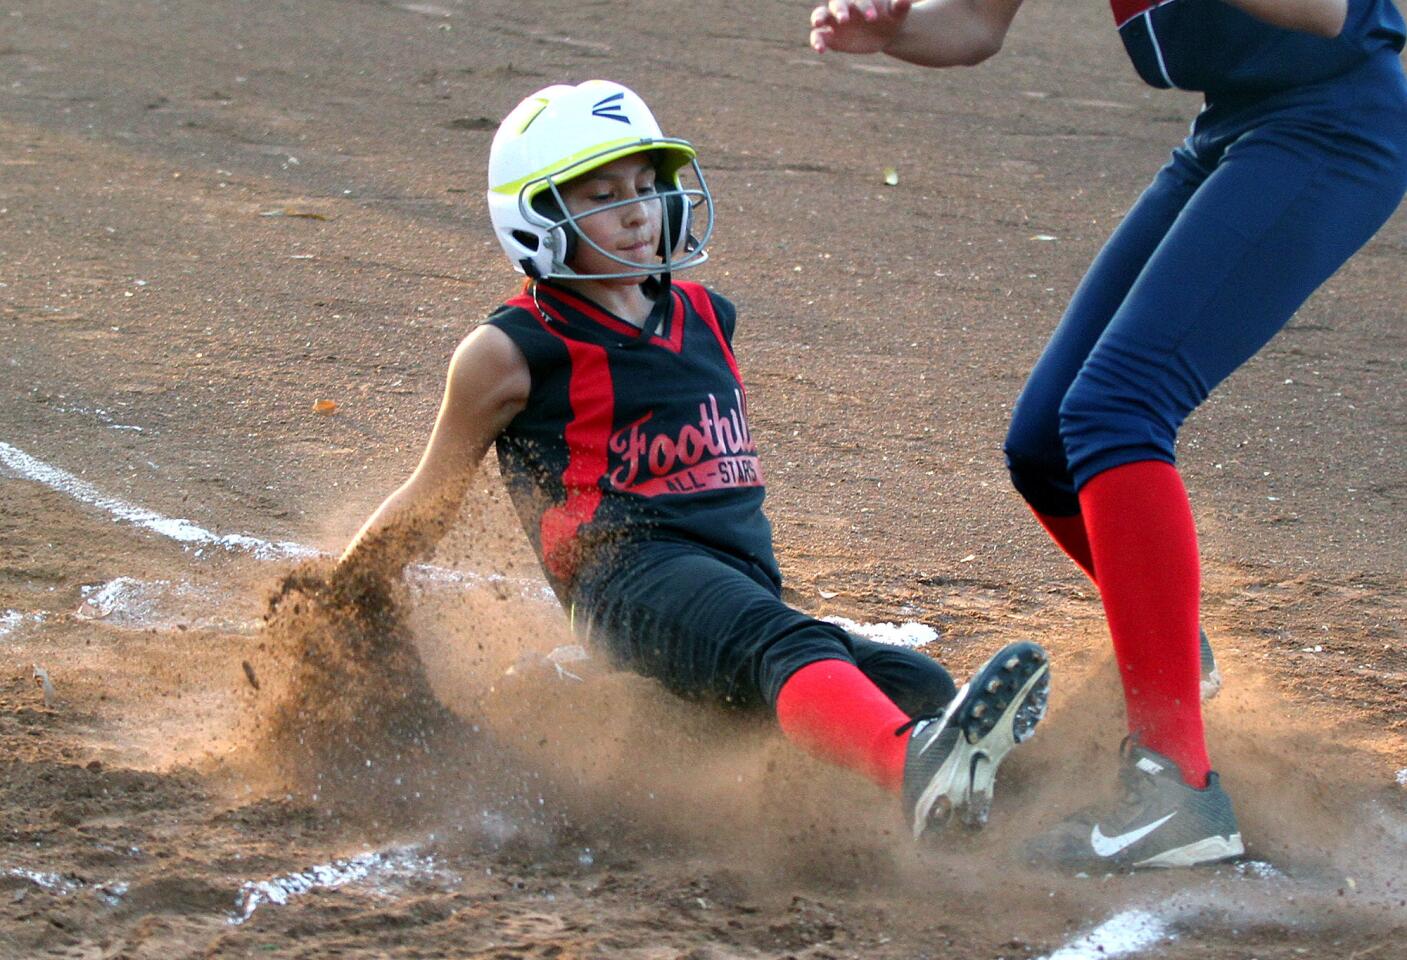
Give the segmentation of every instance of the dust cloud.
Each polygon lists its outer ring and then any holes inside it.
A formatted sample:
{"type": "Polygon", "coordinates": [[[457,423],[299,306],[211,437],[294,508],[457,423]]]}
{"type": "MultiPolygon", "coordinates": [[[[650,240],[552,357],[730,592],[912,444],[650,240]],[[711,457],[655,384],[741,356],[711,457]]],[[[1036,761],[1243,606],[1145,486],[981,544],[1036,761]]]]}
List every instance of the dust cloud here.
{"type": "MultiPolygon", "coordinates": [[[[250,750],[282,782],[342,811],[353,822],[433,831],[441,848],[490,846],[539,865],[585,857],[603,865],[647,858],[699,864],[749,896],[765,898],[784,888],[822,888],[961,918],[975,896],[1039,929],[1054,907],[1076,922],[1125,907],[1132,887],[1188,916],[1224,915],[1220,884],[1236,881],[1230,867],[1209,884],[1187,888],[1185,876],[1139,875],[1112,887],[1030,866],[1023,857],[1024,840],[1068,813],[1112,793],[1124,718],[1116,674],[1108,657],[1054,657],[1052,712],[1034,739],[1004,765],[990,827],[977,834],[956,827],[931,848],[913,848],[894,800],[859,778],[813,760],[785,744],[765,714],[679,700],[650,680],[612,669],[598,654],[558,656],[577,642],[556,604],[515,578],[489,577],[473,587],[336,581],[321,564],[290,571],[270,597],[250,750]]],[[[1267,861],[1296,888],[1288,903],[1276,890],[1236,898],[1246,916],[1223,916],[1226,923],[1260,920],[1325,928],[1376,920],[1400,899],[1402,879],[1380,853],[1406,818],[1383,806],[1381,760],[1344,731],[1338,751],[1324,751],[1322,727],[1291,719],[1272,683],[1233,664],[1227,690],[1206,709],[1213,759],[1235,801],[1252,860],[1267,861]],[[1335,894],[1349,876],[1359,896],[1350,905],[1335,894]]]]}

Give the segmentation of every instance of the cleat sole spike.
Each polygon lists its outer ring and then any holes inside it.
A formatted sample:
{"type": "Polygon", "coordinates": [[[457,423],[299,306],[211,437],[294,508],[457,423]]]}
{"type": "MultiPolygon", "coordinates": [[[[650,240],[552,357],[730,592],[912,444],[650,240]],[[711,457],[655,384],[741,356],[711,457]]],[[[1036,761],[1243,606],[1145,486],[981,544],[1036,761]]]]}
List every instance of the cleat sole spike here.
{"type": "Polygon", "coordinates": [[[987,823],[998,768],[1014,745],[1029,739],[1046,712],[1049,684],[1048,656],[1035,643],[1017,642],[996,653],[961,689],[948,710],[948,748],[937,769],[916,766],[912,785],[906,768],[906,792],[918,788],[911,799],[905,799],[912,813],[910,823],[916,840],[955,819],[974,829],[987,823]]]}

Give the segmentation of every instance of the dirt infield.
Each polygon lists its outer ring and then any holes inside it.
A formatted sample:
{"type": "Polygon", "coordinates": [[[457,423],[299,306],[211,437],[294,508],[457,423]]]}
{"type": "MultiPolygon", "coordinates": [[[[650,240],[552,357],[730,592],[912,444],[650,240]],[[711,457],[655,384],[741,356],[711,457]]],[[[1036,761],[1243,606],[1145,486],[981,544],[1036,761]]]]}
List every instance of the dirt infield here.
{"type": "Polygon", "coordinates": [[[996,62],[950,73],[809,52],[805,3],[308,0],[22,0],[0,7],[0,958],[401,957],[669,960],[992,957],[1391,958],[1407,951],[1407,464],[1406,214],[1402,213],[1186,426],[1180,456],[1204,542],[1204,615],[1228,680],[1207,713],[1212,757],[1237,803],[1249,849],[1243,864],[1156,876],[1062,876],[1022,865],[1020,841],[1111,780],[1122,715],[1096,596],[1037,530],[1007,482],[998,447],[1015,392],[1088,260],[1198,109],[1195,97],[1146,90],[1129,69],[1101,3],[1030,3],[996,62]],[[805,609],[869,622],[919,621],[939,631],[927,650],[962,673],[1003,641],[1037,638],[1053,651],[1052,716],[1005,767],[989,829],[913,851],[889,799],[788,749],[765,722],[688,704],[574,653],[490,468],[454,536],[373,624],[347,622],[292,572],[313,550],[334,551],[418,459],[458,339],[514,289],[483,209],[483,172],[496,119],[536,86],[599,75],[636,87],[670,132],[694,141],[719,206],[713,262],[693,274],[739,303],[739,349],[790,598],[805,609]],[[292,695],[322,723],[300,735],[277,710],[292,695]],[[419,658],[375,652],[385,636],[413,637],[419,658]],[[344,636],[375,654],[339,661],[344,636]]]}

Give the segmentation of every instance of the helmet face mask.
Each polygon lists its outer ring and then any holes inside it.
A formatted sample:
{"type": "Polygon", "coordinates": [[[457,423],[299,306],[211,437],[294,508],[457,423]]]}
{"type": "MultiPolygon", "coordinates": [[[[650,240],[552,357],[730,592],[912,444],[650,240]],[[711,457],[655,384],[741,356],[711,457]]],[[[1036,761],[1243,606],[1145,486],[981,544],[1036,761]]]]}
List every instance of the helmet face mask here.
{"type": "Polygon", "coordinates": [[[650,112],[638,96],[619,84],[596,80],[575,86],[555,85],[524,99],[501,124],[490,153],[488,203],[496,237],[515,268],[531,277],[593,280],[645,278],[697,266],[707,260],[706,246],[713,230],[713,201],[691,145],[680,139],[664,137],[650,112]],[[580,226],[591,215],[637,203],[658,204],[661,230],[656,262],[634,262],[601,247],[580,226]],[[657,188],[648,194],[607,202],[572,214],[562,192],[570,183],[620,158],[648,153],[657,174],[657,188]],[[603,272],[579,273],[570,264],[584,242],[613,266],[603,272]]]}
{"type": "Polygon", "coordinates": [[[667,176],[655,163],[657,176],[669,186],[662,188],[658,185],[649,195],[606,202],[573,214],[562,191],[575,179],[584,177],[605,164],[590,156],[563,171],[525,184],[518,194],[518,211],[525,221],[536,222],[543,231],[543,243],[553,254],[552,270],[542,276],[584,279],[617,279],[643,277],[686,269],[702,263],[709,257],[704,247],[712,233],[712,199],[696,159],[690,159],[687,165],[697,186],[687,186],[680,169],[667,176]],[[660,241],[656,251],[658,261],[646,263],[629,260],[601,247],[583,230],[580,222],[592,216],[634,204],[657,204],[660,212],[660,241]],[[582,242],[622,268],[618,272],[582,274],[570,265],[582,242]],[[697,221],[702,221],[703,237],[696,237],[690,231],[697,221]]]}

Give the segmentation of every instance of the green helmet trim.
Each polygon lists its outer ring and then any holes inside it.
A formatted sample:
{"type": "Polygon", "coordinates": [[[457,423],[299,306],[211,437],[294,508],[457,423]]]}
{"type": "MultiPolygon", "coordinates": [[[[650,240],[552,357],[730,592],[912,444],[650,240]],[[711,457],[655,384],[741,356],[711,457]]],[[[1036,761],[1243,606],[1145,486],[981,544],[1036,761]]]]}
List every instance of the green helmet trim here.
{"type": "Polygon", "coordinates": [[[555,180],[565,174],[570,179],[626,156],[644,152],[661,151],[667,159],[660,167],[660,173],[667,177],[673,177],[683,166],[696,158],[696,151],[687,141],[671,138],[645,140],[625,138],[619,140],[607,141],[579,151],[513,181],[492,187],[492,192],[505,195],[514,195],[536,181],[541,183],[527,199],[531,199],[545,187],[549,179],[555,180]],[[575,167],[588,161],[596,161],[585,169],[574,171],[575,167]]]}

